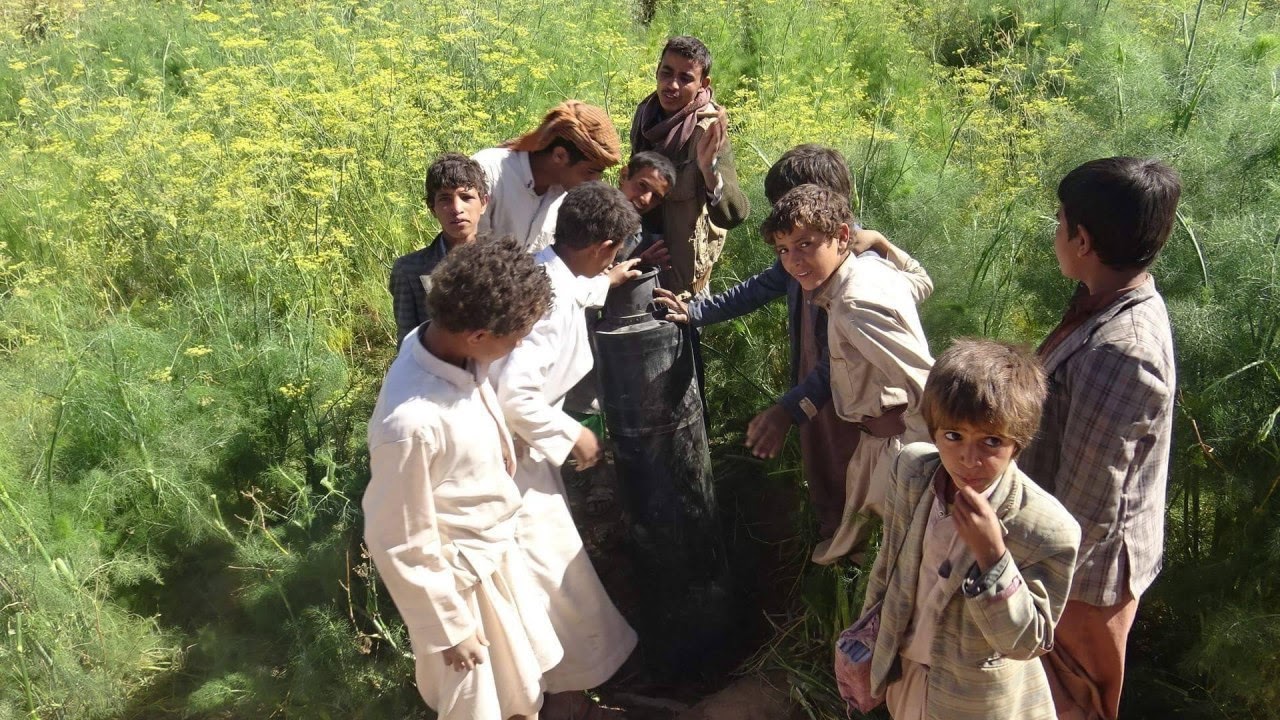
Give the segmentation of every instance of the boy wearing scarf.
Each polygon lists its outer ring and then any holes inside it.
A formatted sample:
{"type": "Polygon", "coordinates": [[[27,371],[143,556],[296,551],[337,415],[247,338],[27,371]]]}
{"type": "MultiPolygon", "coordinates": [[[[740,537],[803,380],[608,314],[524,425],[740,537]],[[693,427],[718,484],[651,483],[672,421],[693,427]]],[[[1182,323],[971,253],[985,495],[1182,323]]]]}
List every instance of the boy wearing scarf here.
{"type": "Polygon", "coordinates": [[[513,236],[533,254],[552,243],[559,206],[566,192],[581,183],[600,179],[601,173],[621,161],[620,140],[607,113],[601,108],[574,100],[568,100],[552,108],[538,127],[498,147],[480,151],[472,157],[485,170],[490,194],[489,205],[480,221],[479,234],[497,237],[513,236]]]}
{"type": "Polygon", "coordinates": [[[657,89],[638,105],[631,127],[632,152],[654,150],[667,157],[676,167],[676,181],[658,211],[648,213],[644,218],[646,230],[661,234],[670,253],[671,265],[659,276],[662,286],[676,293],[698,294],[706,288],[713,265],[722,252],[727,231],[741,223],[749,214],[750,206],[738,183],[726,130],[728,120],[724,109],[714,104],[710,85],[711,55],[706,46],[695,37],[680,36],[669,39],[661,55],[656,73],[657,89]]]}

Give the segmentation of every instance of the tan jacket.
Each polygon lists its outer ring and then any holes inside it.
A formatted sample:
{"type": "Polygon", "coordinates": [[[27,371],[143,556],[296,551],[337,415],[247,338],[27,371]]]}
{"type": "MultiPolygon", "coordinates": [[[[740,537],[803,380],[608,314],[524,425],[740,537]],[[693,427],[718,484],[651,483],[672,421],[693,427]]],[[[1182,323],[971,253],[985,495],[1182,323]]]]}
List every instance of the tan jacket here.
{"type": "MultiPolygon", "coordinates": [[[[1067,600],[1080,536],[1079,526],[1062,506],[1011,463],[989,499],[1002,525],[1008,554],[983,576],[966,546],[948,577],[944,592],[952,598],[944,608],[932,643],[925,717],[940,720],[1054,720],[1056,712],[1041,662],[1033,660],[1053,647],[1053,631],[1067,600]],[[986,588],[974,593],[973,580],[986,588]]],[[[917,442],[904,448],[894,461],[877,470],[889,474],[883,539],[869,580],[864,609],[882,600],[880,629],[872,656],[872,691],[879,696],[900,673],[899,656],[913,613],[924,538],[933,501],[932,480],[941,462],[934,445],[917,442]]]]}
{"type": "Polygon", "coordinates": [[[853,423],[880,416],[888,408],[907,405],[905,442],[923,440],[929,437],[918,409],[923,388],[933,361],[916,309],[916,303],[922,292],[922,286],[889,262],[872,254],[849,257],[814,294],[814,302],[828,313],[828,344],[831,363],[830,372],[834,409],[841,418],[853,423]]]}
{"type": "Polygon", "coordinates": [[[722,253],[728,230],[740,224],[750,213],[749,202],[739,186],[731,149],[727,141],[717,161],[717,169],[723,181],[719,203],[708,203],[708,193],[715,188],[707,188],[697,163],[696,148],[705,130],[715,119],[708,118],[700,121],[694,133],[681,150],[678,157],[671,158],[677,173],[676,183],[655,212],[661,218],[659,230],[665,240],[671,256],[671,267],[660,275],[662,286],[677,293],[685,292],[696,293],[702,290],[709,280],[712,268],[722,253]]]}

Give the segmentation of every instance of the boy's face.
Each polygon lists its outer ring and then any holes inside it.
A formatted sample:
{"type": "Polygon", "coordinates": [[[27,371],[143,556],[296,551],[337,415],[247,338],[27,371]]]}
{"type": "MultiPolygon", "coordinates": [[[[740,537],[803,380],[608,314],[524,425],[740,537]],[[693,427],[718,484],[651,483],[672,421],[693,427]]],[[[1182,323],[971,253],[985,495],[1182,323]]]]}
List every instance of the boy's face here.
{"type": "Polygon", "coordinates": [[[618,241],[608,241],[587,247],[582,251],[583,265],[586,272],[579,273],[587,277],[593,277],[607,270],[615,261],[620,245],[618,241]]]}
{"type": "Polygon", "coordinates": [[[625,166],[621,171],[619,187],[639,213],[643,214],[656,207],[661,203],[670,188],[666,180],[654,167],[643,167],[630,174],[625,166]]]}
{"type": "Polygon", "coordinates": [[[709,85],[709,78],[705,76],[704,71],[700,63],[672,52],[663,53],[656,74],[657,85],[656,92],[662,110],[668,114],[676,112],[693,101],[699,90],[709,85]]]}
{"type": "Polygon", "coordinates": [[[1069,225],[1063,209],[1059,207],[1057,214],[1057,224],[1054,236],[1054,251],[1061,271],[1064,276],[1070,279],[1079,281],[1083,279],[1081,271],[1082,230],[1082,226],[1077,226],[1073,235],[1070,231],[1069,225]]]}
{"type": "Polygon", "coordinates": [[[819,287],[840,267],[848,254],[849,234],[848,224],[841,224],[836,236],[831,238],[821,231],[801,225],[784,234],[775,234],[773,238],[774,249],[785,270],[794,277],[804,290],[811,291],[819,287]]]}
{"type": "Polygon", "coordinates": [[[430,199],[432,213],[440,223],[446,237],[456,242],[468,242],[475,239],[479,220],[487,206],[488,198],[472,187],[458,187],[456,188],[442,188],[436,192],[434,197],[430,199]]]}
{"type": "Polygon", "coordinates": [[[968,423],[957,423],[950,427],[940,427],[933,433],[933,440],[939,452],[942,464],[952,481],[958,487],[966,486],[980,493],[984,492],[1003,474],[1016,453],[1016,445],[1011,439],[992,432],[990,428],[978,427],[968,423]]]}

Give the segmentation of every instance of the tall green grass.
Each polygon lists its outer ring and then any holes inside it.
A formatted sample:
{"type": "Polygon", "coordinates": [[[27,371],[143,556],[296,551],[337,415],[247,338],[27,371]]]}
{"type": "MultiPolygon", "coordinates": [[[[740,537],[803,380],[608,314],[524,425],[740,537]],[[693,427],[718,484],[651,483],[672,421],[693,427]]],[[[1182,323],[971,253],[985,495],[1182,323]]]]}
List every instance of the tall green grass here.
{"type": "MultiPolygon", "coordinates": [[[[1280,454],[1275,427],[1280,401],[1278,248],[1280,237],[1280,22],[1274,2],[962,2],[746,0],[658,4],[650,26],[626,0],[445,3],[369,0],[278,5],[244,2],[79,4],[12,0],[0,6],[0,669],[0,717],[425,717],[413,687],[405,634],[360,549],[358,500],[367,478],[363,427],[394,345],[385,280],[392,258],[428,242],[436,227],[421,205],[421,174],[432,156],[446,150],[471,151],[517,134],[570,95],[604,105],[624,131],[635,105],[651,88],[655,56],[667,34],[696,33],[714,49],[716,97],[729,107],[739,173],[757,211],[732,237],[713,286],[723,288],[772,261],[753,228],[765,205],[759,182],[770,162],[796,142],[819,141],[842,149],[853,167],[858,215],[921,259],[938,286],[923,315],[935,351],[957,335],[984,334],[1033,343],[1053,326],[1070,291],[1050,252],[1055,182],[1078,162],[1115,153],[1163,156],[1184,174],[1180,224],[1154,271],[1176,325],[1180,384],[1165,574],[1145,599],[1134,639],[1125,717],[1277,716],[1275,639],[1280,632],[1280,454]]],[[[807,566],[798,550],[791,608],[749,668],[784,670],[813,718],[839,715],[827,669],[830,638],[859,608],[859,575],[807,566]]],[[[706,332],[713,428],[719,459],[733,463],[746,421],[785,387],[788,359],[782,306],[706,332]]],[[[765,470],[800,483],[795,447],[765,470]]]]}

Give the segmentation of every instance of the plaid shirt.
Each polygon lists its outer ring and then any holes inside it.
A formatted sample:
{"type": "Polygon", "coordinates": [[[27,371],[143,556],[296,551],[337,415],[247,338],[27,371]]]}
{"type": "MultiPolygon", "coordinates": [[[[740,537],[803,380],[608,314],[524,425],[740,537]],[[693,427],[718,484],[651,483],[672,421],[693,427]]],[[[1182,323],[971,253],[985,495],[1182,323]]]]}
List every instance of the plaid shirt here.
{"type": "Polygon", "coordinates": [[[1174,406],[1175,371],[1172,335],[1166,308],[1151,278],[1078,326],[1042,358],[1051,383],[1038,436],[1022,454],[1018,462],[1025,472],[1061,501],[1081,525],[1083,536],[1070,598],[1097,606],[1118,605],[1129,593],[1136,599],[1148,588],[1162,567],[1165,500],[1174,406]]]}
{"type": "Polygon", "coordinates": [[[394,315],[397,327],[397,346],[401,343],[406,335],[428,319],[426,300],[430,285],[430,274],[445,256],[449,248],[442,232],[426,247],[398,258],[393,265],[389,282],[389,291],[392,297],[394,315]]]}

